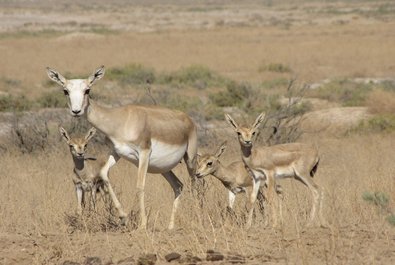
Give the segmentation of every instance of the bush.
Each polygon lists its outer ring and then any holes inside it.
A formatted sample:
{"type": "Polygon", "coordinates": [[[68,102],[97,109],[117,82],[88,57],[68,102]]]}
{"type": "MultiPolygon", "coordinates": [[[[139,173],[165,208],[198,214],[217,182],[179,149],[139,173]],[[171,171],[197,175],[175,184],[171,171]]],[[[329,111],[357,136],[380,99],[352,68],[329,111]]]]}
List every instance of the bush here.
{"type": "Polygon", "coordinates": [[[130,84],[139,85],[149,83],[154,83],[155,79],[155,74],[153,69],[145,67],[139,64],[131,64],[121,68],[111,68],[106,71],[106,76],[108,80],[116,81],[124,85],[130,84]]]}
{"type": "Polygon", "coordinates": [[[219,92],[211,95],[210,98],[213,104],[214,104],[219,107],[230,107],[235,106],[242,107],[246,105],[251,91],[251,88],[249,84],[245,83],[230,82],[227,86],[225,92],[219,92]]]}
{"type": "Polygon", "coordinates": [[[378,89],[374,89],[369,95],[366,100],[366,104],[369,109],[370,112],[374,114],[386,114],[395,113],[395,93],[386,90],[378,89]]]}
{"type": "Polygon", "coordinates": [[[345,106],[359,106],[364,105],[366,99],[369,93],[373,88],[373,84],[368,84],[356,83],[346,79],[341,80],[336,80],[329,83],[325,84],[321,87],[310,91],[309,96],[329,100],[327,101],[338,102],[345,106]]]}
{"type": "Polygon", "coordinates": [[[390,201],[389,197],[386,193],[382,192],[373,192],[375,193],[369,192],[364,192],[362,196],[363,200],[367,202],[376,206],[381,214],[387,215],[386,219],[389,224],[394,225],[395,225],[395,214],[391,212],[390,206],[389,205],[389,201],[390,201]]]}
{"type": "Polygon", "coordinates": [[[180,69],[180,70],[170,74],[163,74],[160,78],[159,83],[166,84],[179,84],[191,86],[198,89],[203,89],[209,86],[223,86],[227,81],[227,79],[220,76],[212,71],[208,68],[204,66],[197,65],[193,65],[188,67],[180,69]]]}
{"type": "Polygon", "coordinates": [[[56,108],[65,107],[67,104],[67,98],[59,91],[54,91],[50,92],[46,92],[42,94],[42,95],[37,101],[38,106],[42,108],[56,108]]]}
{"type": "Polygon", "coordinates": [[[391,132],[395,130],[395,115],[391,114],[386,114],[382,115],[378,115],[371,118],[370,119],[361,121],[353,130],[353,132],[361,132],[376,133],[387,132],[391,132]]]}
{"type": "Polygon", "coordinates": [[[290,67],[280,63],[272,63],[265,65],[261,65],[258,70],[260,72],[268,71],[271,72],[283,73],[287,73],[292,72],[291,68],[290,67]]]}
{"type": "Polygon", "coordinates": [[[30,110],[32,106],[32,102],[27,99],[24,95],[19,96],[15,96],[7,95],[5,96],[0,96],[0,111],[25,111],[30,110]]]}

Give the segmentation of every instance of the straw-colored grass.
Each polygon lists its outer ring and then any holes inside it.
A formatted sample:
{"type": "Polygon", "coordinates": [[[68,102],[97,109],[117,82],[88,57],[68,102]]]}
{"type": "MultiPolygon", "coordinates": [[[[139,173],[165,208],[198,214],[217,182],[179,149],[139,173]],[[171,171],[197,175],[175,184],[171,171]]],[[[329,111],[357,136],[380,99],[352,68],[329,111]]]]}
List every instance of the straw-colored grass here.
{"type": "MultiPolygon", "coordinates": [[[[184,165],[178,166],[175,171],[185,184],[185,188],[174,231],[166,231],[172,200],[172,190],[161,175],[148,175],[146,189],[146,204],[149,214],[148,231],[135,230],[130,226],[120,228],[116,217],[110,215],[100,200],[97,213],[87,211],[81,219],[75,215],[76,201],[71,178],[73,166],[67,148],[61,147],[34,155],[4,154],[0,162],[3,174],[3,184],[0,189],[0,212],[3,217],[0,223],[0,232],[6,240],[12,240],[20,244],[27,244],[26,251],[32,251],[30,258],[37,264],[60,262],[64,260],[82,261],[86,256],[99,256],[103,259],[116,261],[129,256],[137,257],[142,253],[156,253],[161,259],[170,252],[188,253],[205,258],[206,249],[215,249],[225,253],[230,252],[241,254],[256,262],[271,261],[281,263],[288,261],[294,263],[303,258],[308,263],[349,263],[356,264],[367,259],[373,262],[382,260],[389,261],[394,257],[386,256],[393,246],[394,228],[385,220],[385,216],[362,199],[364,192],[381,191],[390,197],[390,205],[394,205],[395,185],[393,179],[395,174],[393,140],[393,135],[385,136],[373,135],[369,136],[358,136],[342,139],[304,140],[316,143],[321,151],[321,160],[316,182],[325,189],[324,216],[329,220],[330,228],[308,228],[304,227],[311,204],[305,187],[293,180],[282,181],[285,195],[284,206],[285,223],[280,231],[265,227],[263,217],[257,212],[252,229],[244,230],[245,200],[243,194],[238,197],[236,205],[237,219],[225,218],[227,191],[214,177],[206,177],[207,189],[202,209],[189,192],[189,181],[184,165]],[[28,245],[29,240],[35,242],[33,246],[28,245]]],[[[136,168],[129,163],[121,160],[111,171],[111,180],[127,212],[137,209],[135,183],[136,168]]],[[[230,148],[224,155],[224,164],[239,158],[237,143],[231,136],[228,141],[230,148]]],[[[23,254],[13,258],[22,261],[23,254]]]]}

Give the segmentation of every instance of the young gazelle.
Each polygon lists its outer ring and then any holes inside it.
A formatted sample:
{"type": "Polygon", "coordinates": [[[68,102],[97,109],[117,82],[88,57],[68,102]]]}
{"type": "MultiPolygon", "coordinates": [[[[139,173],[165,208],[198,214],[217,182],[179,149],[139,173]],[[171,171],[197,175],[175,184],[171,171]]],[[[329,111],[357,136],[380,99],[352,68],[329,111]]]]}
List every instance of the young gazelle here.
{"type": "MultiPolygon", "coordinates": [[[[208,175],[212,175],[218,179],[229,190],[228,197],[228,205],[230,209],[233,209],[235,198],[237,194],[242,192],[246,192],[249,197],[252,195],[248,195],[252,192],[253,181],[253,177],[248,171],[243,161],[235,161],[225,167],[220,161],[221,156],[227,148],[226,142],[224,142],[218,149],[215,154],[207,154],[199,155],[198,160],[196,172],[196,178],[202,178],[208,175]]],[[[260,190],[258,192],[258,197],[262,202],[264,199],[264,197],[260,190]]],[[[276,190],[277,193],[281,194],[281,187],[277,185],[276,190]]],[[[261,182],[261,186],[264,186],[265,182],[261,182]]]]}
{"type": "Polygon", "coordinates": [[[85,192],[91,192],[91,204],[95,209],[96,197],[96,192],[99,191],[104,195],[107,191],[107,185],[103,180],[102,176],[103,174],[107,175],[109,171],[102,167],[106,164],[106,160],[97,160],[93,158],[86,157],[85,154],[88,142],[93,137],[96,132],[96,128],[91,128],[84,137],[75,137],[71,138],[67,132],[62,126],[59,129],[61,135],[68,145],[69,145],[74,164],[74,174],[73,181],[75,186],[77,198],[77,210],[78,214],[82,214],[82,210],[85,205],[85,192]]]}
{"type": "MultiPolygon", "coordinates": [[[[316,212],[318,207],[319,216],[322,226],[325,222],[322,216],[322,203],[323,197],[321,189],[313,180],[314,175],[317,169],[319,161],[319,157],[317,149],[310,145],[299,143],[294,143],[282,144],[271,146],[253,146],[253,143],[259,131],[259,127],[264,119],[264,113],[261,113],[250,127],[240,127],[229,114],[225,114],[226,121],[232,126],[237,134],[242,153],[242,159],[245,164],[252,174],[254,179],[253,184],[253,191],[250,198],[251,205],[254,204],[262,180],[266,182],[267,186],[267,200],[272,210],[273,226],[277,226],[278,199],[275,194],[276,180],[283,178],[294,178],[301,182],[309,188],[313,197],[313,205],[310,214],[310,219],[309,224],[312,224],[316,216],[316,212]]],[[[249,218],[246,226],[250,226],[252,221],[253,207],[249,209],[249,218]]]]}

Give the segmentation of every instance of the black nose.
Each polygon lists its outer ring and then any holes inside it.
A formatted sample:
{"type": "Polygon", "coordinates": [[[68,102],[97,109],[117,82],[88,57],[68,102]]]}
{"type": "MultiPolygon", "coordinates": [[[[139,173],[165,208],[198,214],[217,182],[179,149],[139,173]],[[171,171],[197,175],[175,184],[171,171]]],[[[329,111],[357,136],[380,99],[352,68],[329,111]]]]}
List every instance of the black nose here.
{"type": "Polygon", "coordinates": [[[251,141],[245,141],[246,144],[251,144],[251,141]]]}
{"type": "Polygon", "coordinates": [[[78,114],[82,111],[80,110],[73,110],[72,111],[74,114],[78,114]]]}

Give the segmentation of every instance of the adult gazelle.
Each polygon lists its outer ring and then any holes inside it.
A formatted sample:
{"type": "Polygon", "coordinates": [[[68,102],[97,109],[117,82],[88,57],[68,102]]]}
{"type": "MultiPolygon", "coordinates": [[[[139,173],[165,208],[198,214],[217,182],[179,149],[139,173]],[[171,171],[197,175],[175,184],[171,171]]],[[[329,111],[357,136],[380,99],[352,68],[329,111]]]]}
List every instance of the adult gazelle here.
{"type": "MultiPolygon", "coordinates": [[[[88,97],[93,84],[104,76],[105,70],[103,65],[86,79],[74,79],[68,80],[54,69],[47,68],[47,73],[50,79],[62,86],[64,93],[68,99],[68,104],[71,115],[76,117],[85,115],[91,124],[106,135],[113,143],[114,149],[107,161],[107,167],[110,168],[122,157],[133,163],[138,167],[137,180],[137,193],[141,217],[140,228],[146,228],[147,220],[144,201],[144,190],[147,173],[161,173],[171,186],[174,192],[174,200],[168,229],[174,228],[175,216],[183,184],[171,170],[184,158],[189,174],[193,178],[195,169],[197,146],[197,137],[196,126],[189,116],[182,112],[157,106],[150,106],[128,105],[117,107],[103,107],[88,97]]],[[[117,208],[120,217],[124,222],[126,215],[119,204],[117,208]]]]}

